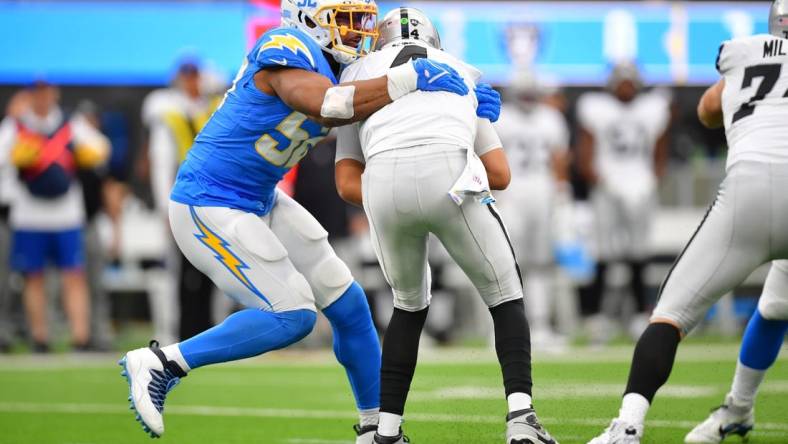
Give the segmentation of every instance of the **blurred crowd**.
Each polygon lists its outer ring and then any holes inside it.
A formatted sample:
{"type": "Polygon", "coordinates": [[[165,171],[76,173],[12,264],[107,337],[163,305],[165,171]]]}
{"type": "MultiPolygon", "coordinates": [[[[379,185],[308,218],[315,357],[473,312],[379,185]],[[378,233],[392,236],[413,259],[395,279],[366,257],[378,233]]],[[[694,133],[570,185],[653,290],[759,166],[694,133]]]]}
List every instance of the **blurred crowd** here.
{"type": "MultiPolygon", "coordinates": [[[[150,321],[153,337],[168,344],[205,330],[236,307],[182,256],[172,240],[168,220],[169,193],[178,167],[194,138],[221,101],[227,82],[194,60],[181,60],[170,87],[145,91],[132,123],[110,103],[97,104],[77,97],[62,106],[59,88],[43,78],[14,92],[5,104],[5,116],[0,125],[0,255],[9,259],[0,261],[0,351],[29,347],[34,352],[48,352],[67,324],[70,348],[83,351],[112,349],[117,332],[132,319],[150,321]]],[[[689,143],[708,149],[708,135],[693,136],[694,126],[681,132],[671,130],[695,104],[674,98],[670,90],[644,86],[635,64],[616,65],[605,88],[567,91],[526,71],[518,71],[503,93],[505,104],[498,126],[514,176],[509,190],[496,195],[523,273],[534,347],[560,352],[576,338],[602,345],[620,331],[638,337],[655,297],[659,278],[648,272],[655,254],[650,245],[662,182],[673,160],[686,165],[681,148],[689,143]]],[[[281,185],[329,230],[331,243],[366,289],[377,325],[385,325],[392,309],[391,294],[378,267],[368,237],[365,213],[342,202],[334,187],[335,138],[329,137],[309,154],[281,185]]],[[[430,251],[434,298],[426,330],[430,340],[442,344],[489,338],[491,327],[469,281],[436,241],[430,251]]],[[[318,329],[307,342],[324,343],[330,329],[318,329]]]]}

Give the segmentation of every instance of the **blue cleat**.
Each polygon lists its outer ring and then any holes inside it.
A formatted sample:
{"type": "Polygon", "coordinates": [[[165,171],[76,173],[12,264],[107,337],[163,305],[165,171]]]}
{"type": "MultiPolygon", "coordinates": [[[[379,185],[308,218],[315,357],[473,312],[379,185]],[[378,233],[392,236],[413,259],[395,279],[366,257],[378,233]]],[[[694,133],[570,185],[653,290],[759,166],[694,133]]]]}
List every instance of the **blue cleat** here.
{"type": "Polygon", "coordinates": [[[136,412],[135,419],[142,424],[143,430],[153,438],[159,438],[164,433],[163,414],[165,401],[167,393],[175,387],[186,374],[175,362],[167,360],[157,341],[151,341],[150,347],[137,349],[129,352],[118,362],[123,368],[121,375],[125,377],[129,385],[129,393],[130,409],[136,412]]]}

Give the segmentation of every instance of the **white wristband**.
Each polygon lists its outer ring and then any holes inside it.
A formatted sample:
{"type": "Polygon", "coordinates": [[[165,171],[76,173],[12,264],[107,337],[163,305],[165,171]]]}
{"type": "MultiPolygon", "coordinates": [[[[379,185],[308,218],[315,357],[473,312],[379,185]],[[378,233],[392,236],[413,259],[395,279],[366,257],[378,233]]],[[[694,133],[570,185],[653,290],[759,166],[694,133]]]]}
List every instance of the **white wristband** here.
{"type": "Polygon", "coordinates": [[[411,92],[416,91],[418,77],[413,65],[412,61],[390,69],[387,74],[388,84],[388,91],[390,98],[394,101],[411,92]]]}
{"type": "Polygon", "coordinates": [[[338,86],[330,88],[326,91],[321,109],[321,116],[325,118],[348,119],[354,117],[354,100],[355,86],[351,85],[349,86],[338,86]]]}

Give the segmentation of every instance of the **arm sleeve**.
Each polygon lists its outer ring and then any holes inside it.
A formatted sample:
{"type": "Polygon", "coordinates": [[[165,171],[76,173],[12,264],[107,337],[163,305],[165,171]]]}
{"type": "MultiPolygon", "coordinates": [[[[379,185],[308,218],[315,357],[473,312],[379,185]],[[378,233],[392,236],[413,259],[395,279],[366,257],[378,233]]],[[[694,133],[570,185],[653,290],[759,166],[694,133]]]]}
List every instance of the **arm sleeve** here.
{"type": "Polygon", "coordinates": [[[502,143],[493,125],[489,120],[481,118],[477,118],[477,133],[474,146],[474,150],[479,157],[497,148],[502,148],[502,143]]]}
{"type": "Polygon", "coordinates": [[[273,67],[276,68],[294,68],[312,71],[317,71],[317,64],[308,44],[301,39],[298,32],[291,29],[276,29],[266,33],[260,38],[259,43],[250,56],[250,61],[255,63],[261,69],[273,67]]]}
{"type": "Polygon", "coordinates": [[[150,130],[149,147],[150,173],[152,193],[155,208],[162,214],[167,214],[171,191],[174,181],[175,172],[177,169],[177,161],[176,157],[177,149],[168,127],[163,123],[159,122],[151,126],[150,130]]]}
{"type": "Polygon", "coordinates": [[[358,123],[347,125],[337,129],[337,147],[335,163],[345,159],[353,159],[365,165],[365,160],[359,136],[359,127],[358,123]]]}

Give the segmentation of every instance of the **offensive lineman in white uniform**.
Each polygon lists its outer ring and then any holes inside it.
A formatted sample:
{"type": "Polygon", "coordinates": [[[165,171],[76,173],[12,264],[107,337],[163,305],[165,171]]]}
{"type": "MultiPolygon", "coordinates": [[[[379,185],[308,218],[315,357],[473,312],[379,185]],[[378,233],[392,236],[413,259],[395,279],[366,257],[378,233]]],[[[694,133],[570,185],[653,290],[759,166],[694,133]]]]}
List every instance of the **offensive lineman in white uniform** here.
{"type": "MultiPolygon", "coordinates": [[[[496,347],[502,368],[509,409],[507,417],[507,444],[556,443],[539,423],[531,403],[531,380],[529,331],[524,312],[522,283],[512,247],[501,219],[491,202],[490,189],[504,189],[511,178],[506,158],[490,120],[477,118],[475,96],[456,97],[440,93],[427,96],[416,93],[402,99],[400,104],[385,107],[362,122],[339,129],[336,173],[338,191],[345,200],[363,206],[369,220],[374,247],[385,276],[394,293],[394,311],[384,341],[381,375],[381,415],[374,443],[391,444],[406,442],[400,427],[406,399],[416,365],[419,339],[430,304],[430,273],[427,261],[427,241],[430,233],[436,236],[469,277],[490,309],[495,327],[496,347]]],[[[403,7],[388,13],[381,23],[378,50],[344,70],[342,81],[361,80],[372,78],[414,58],[429,58],[453,66],[470,84],[481,75],[477,70],[441,50],[438,34],[427,17],[416,9],[403,7]]],[[[498,94],[480,85],[477,94],[498,94]]],[[[494,121],[498,116],[498,109],[488,115],[494,121]]]]}
{"type": "MultiPolygon", "coordinates": [[[[769,35],[758,35],[726,41],[720,48],[717,65],[722,78],[705,92],[698,106],[698,115],[704,126],[714,128],[724,125],[729,146],[726,177],[721,185],[716,199],[663,283],[659,301],[651,318],[651,323],[639,340],[635,349],[627,387],[619,415],[600,436],[592,440],[590,444],[639,443],[647,410],[656,392],[668,379],[680,339],[701,321],[712,304],[746,278],[755,268],[771,260],[788,258],[788,202],[782,190],[788,189],[788,111],[788,69],[788,41],[781,37],[788,35],[788,18],[783,0],[773,3],[770,18],[769,35]]],[[[788,320],[787,286],[788,268],[775,265],[771,270],[758,311],[765,319],[788,320]]],[[[741,420],[731,428],[718,426],[716,440],[703,433],[687,435],[686,441],[693,443],[720,442],[728,432],[746,434],[752,423],[751,411],[746,406],[730,405],[731,415],[741,420]]],[[[750,385],[757,385],[757,375],[749,375],[750,385]]]]}
{"type": "Polygon", "coordinates": [[[597,263],[596,278],[590,289],[581,299],[581,312],[587,318],[593,341],[603,341],[606,322],[600,312],[606,284],[606,276],[609,263],[616,261],[624,262],[630,267],[632,293],[635,299],[637,313],[630,327],[636,337],[640,334],[646,323],[648,307],[643,279],[643,272],[648,256],[648,245],[655,206],[657,180],[664,171],[667,149],[667,129],[670,117],[669,102],[664,94],[654,91],[640,93],[641,82],[637,67],[630,63],[621,63],[615,66],[610,76],[608,88],[610,92],[590,92],[581,97],[577,106],[577,116],[581,128],[578,138],[578,153],[580,170],[586,181],[594,188],[592,196],[597,242],[597,263]]]}
{"type": "Polygon", "coordinates": [[[522,72],[515,76],[510,87],[510,102],[503,105],[500,119],[495,126],[506,150],[512,173],[512,182],[505,192],[496,193],[503,216],[507,223],[518,257],[524,263],[526,275],[525,292],[528,296],[529,303],[527,308],[533,346],[547,348],[564,345],[561,339],[550,326],[551,302],[551,278],[554,274],[553,242],[555,238],[553,213],[557,203],[569,201],[568,157],[569,132],[563,115],[551,106],[541,103],[544,87],[532,73],[522,72]]]}

